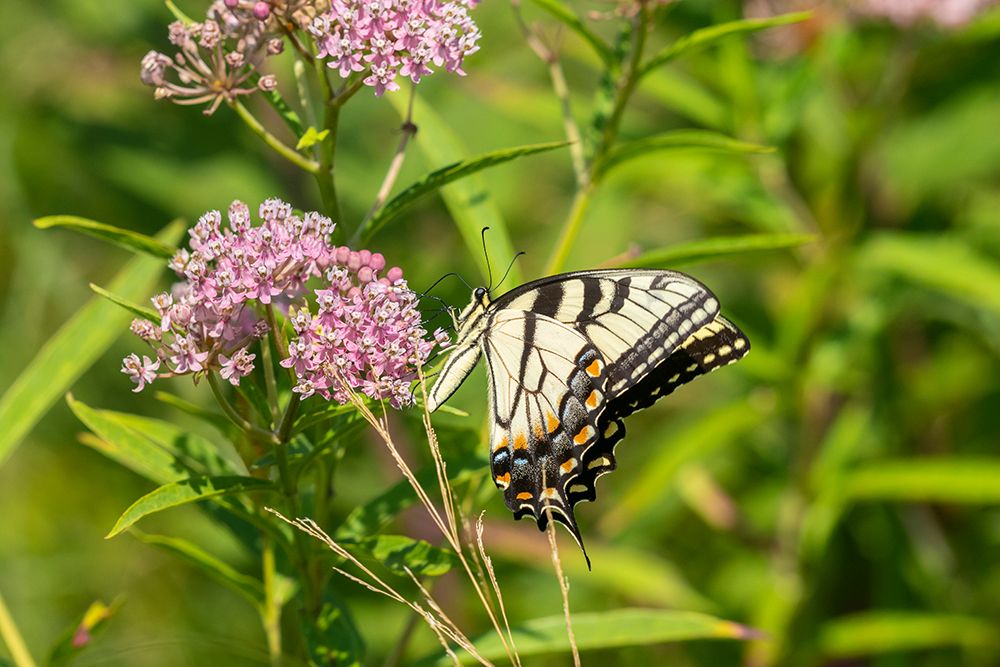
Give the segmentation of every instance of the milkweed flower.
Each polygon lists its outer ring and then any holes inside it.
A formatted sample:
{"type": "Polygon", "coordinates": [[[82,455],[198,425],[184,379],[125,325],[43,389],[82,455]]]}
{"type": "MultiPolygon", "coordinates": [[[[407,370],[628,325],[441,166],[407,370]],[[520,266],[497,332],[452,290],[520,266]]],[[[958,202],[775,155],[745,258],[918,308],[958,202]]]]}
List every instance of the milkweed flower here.
{"type": "Polygon", "coordinates": [[[944,28],[956,28],[966,24],[991,5],[996,5],[998,0],[864,0],[856,4],[856,9],[863,14],[885,17],[897,25],[905,27],[912,25],[922,20],[929,20],[944,28]]]}
{"type": "Polygon", "coordinates": [[[178,50],[172,57],[154,50],[147,53],[142,60],[140,78],[143,83],[154,88],[156,99],[170,99],[178,104],[187,105],[207,104],[204,114],[211,115],[223,101],[229,102],[260,90],[274,90],[277,84],[274,74],[261,74],[259,68],[265,59],[282,51],[284,42],[269,31],[268,24],[236,5],[218,0],[212,4],[204,21],[191,23],[176,21],[169,25],[169,40],[178,50]]]}
{"type": "Polygon", "coordinates": [[[386,263],[381,255],[364,250],[355,252],[343,247],[338,249],[337,264],[326,271],[326,286],[314,291],[316,309],[306,307],[296,310],[290,319],[297,336],[289,343],[288,357],[280,363],[295,373],[299,383],[292,389],[304,398],[315,393],[341,403],[349,402],[349,391],[358,391],[374,399],[389,399],[391,405],[397,408],[412,404],[413,398],[410,387],[418,368],[424,364],[436,342],[427,339],[417,307],[418,296],[408,288],[400,268],[394,267],[379,277],[386,263]]]}
{"type": "Polygon", "coordinates": [[[399,89],[397,77],[409,78],[414,84],[433,72],[431,65],[464,76],[462,65],[465,57],[477,51],[481,33],[469,14],[478,0],[455,0],[447,2],[436,0],[332,0],[330,11],[315,18],[309,28],[318,46],[318,57],[327,59],[327,65],[345,78],[355,73],[364,73],[363,83],[374,88],[376,96],[399,89]]]}
{"type": "Polygon", "coordinates": [[[254,225],[249,207],[237,200],[230,205],[225,224],[220,211],[209,211],[190,229],[188,248],[180,249],[168,263],[182,280],[150,300],[159,320],[135,319],[130,330],[153,349],[156,359],[131,354],[123,360],[122,372],[130,377],[140,391],[159,376],[196,375],[215,370],[234,386],[254,371],[256,358],[250,347],[269,333],[267,309],[287,310],[294,337],[281,365],[292,369],[298,382],[294,390],[304,397],[314,394],[346,403],[348,390],[360,391],[373,398],[390,400],[396,408],[412,402],[409,386],[436,342],[427,340],[416,305],[419,297],[408,289],[399,266],[387,269],[383,255],[332,244],[330,236],[336,226],[330,219],[313,211],[297,216],[288,203],[271,198],[259,206],[260,225],[254,225]]]}

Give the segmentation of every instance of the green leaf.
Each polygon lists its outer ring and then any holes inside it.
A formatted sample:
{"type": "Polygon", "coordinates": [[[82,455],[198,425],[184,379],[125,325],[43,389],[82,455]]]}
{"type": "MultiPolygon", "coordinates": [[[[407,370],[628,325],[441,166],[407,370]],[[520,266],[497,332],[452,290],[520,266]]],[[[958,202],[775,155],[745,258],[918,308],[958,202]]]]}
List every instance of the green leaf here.
{"type": "Polygon", "coordinates": [[[197,568],[213,579],[241,595],[255,605],[262,605],[264,601],[264,592],[262,583],[255,578],[239,572],[228,564],[184,539],[166,536],[147,534],[134,528],[129,532],[142,542],[158,547],[179,557],[197,568]]]}
{"type": "Polygon", "coordinates": [[[609,67],[617,66],[611,46],[604,41],[599,35],[591,30],[579,17],[573,10],[558,0],[529,0],[534,4],[561,22],[569,29],[585,40],[591,46],[602,61],[609,67]]]}
{"type": "MultiPolygon", "coordinates": [[[[116,338],[126,331],[130,318],[116,306],[101,298],[94,297],[50,338],[0,399],[0,464],[51,406],[96,359],[100,357],[116,338]]],[[[125,299],[143,299],[152,291],[163,269],[162,260],[137,256],[109,284],[109,290],[125,299]]],[[[166,243],[176,242],[183,232],[184,224],[178,221],[167,226],[157,237],[166,243]]]]}
{"type": "Polygon", "coordinates": [[[977,459],[941,458],[880,461],[874,462],[845,475],[840,484],[844,499],[852,500],[876,500],[914,502],[932,502],[966,504],[1000,504],[1000,459],[977,459]]]}
{"type": "Polygon", "coordinates": [[[110,301],[141,318],[149,320],[155,323],[159,321],[159,316],[154,310],[140,306],[130,301],[116,295],[92,283],[88,284],[92,291],[110,301]]]}
{"type": "Polygon", "coordinates": [[[505,163],[518,158],[567,146],[569,142],[559,141],[501,149],[480,155],[470,159],[456,162],[434,171],[410,186],[380,208],[366,224],[362,232],[362,237],[366,242],[384,226],[400,214],[405,208],[424,196],[438,190],[448,184],[493,166],[505,163]]]}
{"type": "Polygon", "coordinates": [[[991,620],[951,614],[901,611],[872,611],[845,616],[828,622],[821,628],[820,643],[823,653],[830,658],[847,658],[893,652],[953,646],[968,647],[995,647],[999,644],[995,620],[991,620]]]}
{"type": "Polygon", "coordinates": [[[417,577],[443,575],[459,562],[453,552],[431,545],[425,541],[401,535],[379,535],[354,542],[341,542],[342,546],[357,555],[363,555],[374,559],[397,575],[406,576],[406,568],[417,577]]]}
{"type": "MultiPolygon", "coordinates": [[[[486,259],[482,251],[481,230],[485,227],[491,228],[485,237],[489,257],[501,262],[513,257],[514,253],[508,229],[482,178],[476,173],[459,181],[443,186],[439,191],[472,257],[478,262],[484,280],[488,274],[486,259]]],[[[419,128],[415,141],[425,156],[427,163],[434,169],[463,160],[467,152],[446,121],[433,108],[418,95],[415,99],[413,117],[419,128]]],[[[407,101],[404,95],[389,95],[388,98],[403,119],[407,113],[407,101]]],[[[521,275],[516,263],[510,273],[511,286],[521,283],[521,275]]]]}
{"type": "Polygon", "coordinates": [[[154,482],[161,484],[183,479],[188,473],[169,452],[102,411],[96,410],[74,399],[71,395],[67,395],[67,403],[71,410],[81,422],[89,428],[97,437],[82,437],[81,442],[136,473],[154,482]]]}
{"type": "Polygon", "coordinates": [[[232,424],[222,413],[208,409],[186,400],[181,397],[171,393],[163,391],[155,391],[154,398],[161,402],[185,413],[200,419],[210,424],[221,433],[228,433],[232,426],[232,424]]]}
{"type": "Polygon", "coordinates": [[[310,664],[343,667],[359,667],[364,664],[364,643],[349,608],[343,601],[336,597],[328,587],[322,607],[314,622],[303,624],[304,636],[311,659],[310,664]]]}
{"type": "Polygon", "coordinates": [[[794,248],[815,241],[817,237],[810,235],[786,233],[759,234],[703,239],[677,244],[644,253],[633,259],[625,260],[622,265],[635,268],[652,267],[658,268],[673,267],[735,255],[794,248]]]}
{"type": "MultiPolygon", "coordinates": [[[[290,106],[277,89],[262,91],[258,87],[257,94],[262,95],[270,104],[291,130],[297,137],[301,137],[309,133],[305,129],[299,116],[295,110],[290,106]]],[[[319,141],[329,132],[326,129],[319,141]]],[[[308,129],[315,132],[313,127],[308,129]]]]}
{"type": "Polygon", "coordinates": [[[210,498],[226,495],[262,491],[271,491],[275,489],[274,484],[268,480],[241,476],[211,476],[188,478],[164,485],[138,499],[120,517],[105,539],[114,537],[148,515],[168,509],[210,498]]]}
{"type": "MultiPolygon", "coordinates": [[[[355,508],[337,529],[333,537],[338,541],[359,541],[378,532],[388,525],[396,515],[417,502],[417,496],[408,481],[404,479],[398,482],[384,492],[368,502],[355,508]]],[[[465,458],[457,461],[451,461],[447,471],[449,481],[456,482],[483,471],[487,465],[487,461],[476,458],[465,458]]],[[[421,486],[425,488],[437,488],[437,473],[433,467],[426,467],[414,473],[421,486]]]]}
{"type": "Polygon", "coordinates": [[[323,141],[330,133],[330,129],[325,129],[321,131],[317,131],[315,127],[310,126],[300,137],[296,145],[296,150],[300,150],[311,147],[323,141]]]}
{"type": "Polygon", "coordinates": [[[641,139],[622,143],[612,150],[601,167],[602,174],[623,163],[656,152],[671,150],[703,149],[742,154],[758,154],[773,153],[775,148],[738,140],[721,133],[709,130],[691,129],[681,129],[661,133],[641,139]]]}
{"type": "Polygon", "coordinates": [[[638,74],[640,77],[680,56],[692,51],[709,46],[731,35],[750,33],[774,27],[801,22],[808,19],[812,16],[811,12],[796,12],[765,18],[736,20],[697,30],[677,40],[672,44],[656,54],[641,67],[638,74]]]}
{"type": "MultiPolygon", "coordinates": [[[[700,613],[668,610],[626,608],[602,612],[572,614],[572,625],[579,650],[607,649],[697,640],[744,640],[760,637],[758,632],[746,626],[700,613]]],[[[570,652],[564,615],[533,619],[512,629],[517,652],[521,657],[570,652]]],[[[474,644],[481,655],[488,660],[503,660],[507,655],[496,634],[491,633],[475,640],[474,644]]],[[[436,657],[419,662],[420,665],[452,665],[450,656],[436,657]]],[[[474,662],[470,655],[462,653],[458,657],[465,665],[474,662]]]]}
{"type": "Polygon", "coordinates": [[[36,219],[33,224],[40,229],[47,229],[55,227],[64,227],[103,240],[108,241],[123,248],[163,259],[170,259],[175,253],[177,249],[155,238],[130,230],[123,229],[106,224],[75,216],[63,215],[57,215],[36,219]]]}
{"type": "Polygon", "coordinates": [[[13,662],[8,663],[17,667],[35,667],[35,663],[27,648],[20,631],[7,605],[1,592],[0,594],[0,638],[8,651],[13,662]]]}
{"type": "Polygon", "coordinates": [[[119,599],[106,606],[102,601],[94,601],[88,608],[81,619],[62,634],[50,651],[48,665],[52,667],[67,664],[84,650],[92,644],[94,638],[103,631],[108,623],[122,605],[123,601],[119,599]]]}
{"type": "Polygon", "coordinates": [[[880,271],[892,274],[920,286],[941,292],[973,306],[1000,312],[1000,265],[961,241],[955,238],[896,232],[877,235],[860,248],[857,259],[858,269],[868,272],[880,271]]]}

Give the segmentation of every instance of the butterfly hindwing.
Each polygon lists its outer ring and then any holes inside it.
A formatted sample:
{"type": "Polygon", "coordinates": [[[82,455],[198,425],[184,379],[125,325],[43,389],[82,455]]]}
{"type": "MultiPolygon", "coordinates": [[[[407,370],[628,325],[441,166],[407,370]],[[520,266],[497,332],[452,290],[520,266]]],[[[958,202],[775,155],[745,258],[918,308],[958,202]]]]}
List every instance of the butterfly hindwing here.
{"type": "Polygon", "coordinates": [[[568,490],[582,471],[582,459],[598,439],[598,421],[605,404],[603,388],[607,380],[606,367],[595,347],[578,331],[549,317],[530,312],[505,309],[498,312],[491,322],[483,343],[488,366],[493,421],[491,431],[491,470],[495,484],[503,490],[506,504],[518,518],[530,514],[543,529],[547,522],[547,510],[579,538],[568,490]]]}

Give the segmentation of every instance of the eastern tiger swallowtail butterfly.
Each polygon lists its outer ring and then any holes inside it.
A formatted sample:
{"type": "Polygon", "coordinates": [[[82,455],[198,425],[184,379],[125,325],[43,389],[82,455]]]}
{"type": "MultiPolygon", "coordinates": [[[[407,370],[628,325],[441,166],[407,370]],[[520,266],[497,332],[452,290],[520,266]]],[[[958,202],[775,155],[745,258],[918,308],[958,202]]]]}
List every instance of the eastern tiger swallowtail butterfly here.
{"type": "Polygon", "coordinates": [[[596,500],[596,479],[616,468],[615,447],[625,436],[624,418],[652,404],[698,376],[742,358],[750,349],[749,341],[735,325],[719,314],[719,301],[702,283],[675,271],[622,269],[581,271],[547,277],[522,285],[492,301],[488,288],[478,287],[456,321],[457,339],[427,399],[432,412],[455,392],[484,353],[489,374],[491,473],[515,519],[531,515],[543,531],[550,515],[568,528],[583,550],[583,542],[573,511],[577,502],[596,500]]]}

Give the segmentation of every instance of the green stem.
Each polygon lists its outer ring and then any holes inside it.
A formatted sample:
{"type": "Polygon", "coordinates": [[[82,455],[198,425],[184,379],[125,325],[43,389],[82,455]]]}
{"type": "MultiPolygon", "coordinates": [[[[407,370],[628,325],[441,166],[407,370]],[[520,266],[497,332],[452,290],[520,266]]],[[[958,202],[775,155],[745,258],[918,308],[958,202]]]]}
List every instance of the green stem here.
{"type": "Polygon", "coordinates": [[[226,416],[239,428],[248,434],[262,439],[270,442],[273,438],[272,434],[252,424],[238,413],[225,397],[219,380],[212,371],[207,374],[209,384],[215,398],[226,416]]]}
{"type": "Polygon", "coordinates": [[[321,165],[303,156],[295,150],[285,144],[266,129],[240,101],[234,101],[230,105],[253,132],[259,136],[265,143],[283,157],[308,173],[315,174],[319,172],[321,165]]]}
{"type": "Polygon", "coordinates": [[[583,221],[602,173],[606,157],[617,139],[624,112],[638,82],[640,65],[644,51],[649,22],[648,8],[641,4],[633,32],[635,35],[628,67],[619,83],[612,111],[605,125],[602,135],[584,178],[578,177],[579,185],[567,218],[563,225],[558,241],[546,268],[546,274],[553,274],[562,270],[578,235],[583,221]]]}
{"type": "Polygon", "coordinates": [[[0,635],[9,650],[13,664],[17,667],[35,667],[36,664],[28,651],[23,639],[4,601],[2,594],[0,594],[0,635]]]}
{"type": "Polygon", "coordinates": [[[262,555],[262,574],[265,596],[261,614],[265,632],[270,660],[272,667],[280,667],[282,660],[281,606],[278,601],[275,586],[276,572],[273,542],[269,539],[264,539],[262,555]]]}
{"type": "Polygon", "coordinates": [[[584,217],[589,207],[595,188],[595,183],[591,181],[576,192],[570,212],[564,225],[555,249],[546,267],[546,275],[557,273],[563,268],[578,234],[584,217]]]}
{"type": "Polygon", "coordinates": [[[271,427],[276,429],[278,422],[279,408],[277,387],[270,345],[270,338],[266,337],[261,340],[261,360],[264,372],[266,393],[271,412],[272,422],[271,427]]]}

